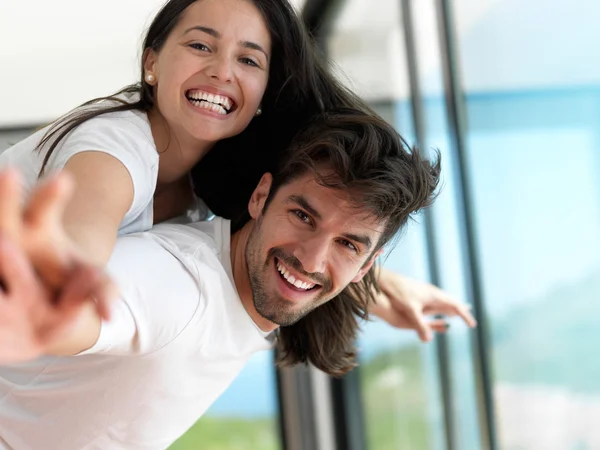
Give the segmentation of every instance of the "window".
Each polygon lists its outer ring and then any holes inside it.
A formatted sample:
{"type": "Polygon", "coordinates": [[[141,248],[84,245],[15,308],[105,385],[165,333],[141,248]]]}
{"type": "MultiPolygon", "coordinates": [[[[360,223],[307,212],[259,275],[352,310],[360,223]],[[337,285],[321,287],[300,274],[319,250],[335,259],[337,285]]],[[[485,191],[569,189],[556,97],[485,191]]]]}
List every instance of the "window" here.
{"type": "MultiPolygon", "coordinates": [[[[416,450],[435,450],[444,448],[444,423],[435,344],[422,345],[415,333],[394,329],[385,323],[376,320],[365,325],[359,340],[359,372],[367,448],[374,450],[391,450],[401,448],[416,450]]],[[[394,0],[380,0],[376,6],[371,2],[360,0],[346,0],[340,8],[327,43],[328,53],[341,80],[364,98],[411,143],[415,143],[400,19],[399,2],[394,0]]],[[[423,215],[404,230],[400,243],[384,260],[385,266],[408,276],[424,279],[429,278],[429,265],[423,215]]]]}
{"type": "MultiPolygon", "coordinates": [[[[397,449],[426,450],[443,448],[444,428],[438,377],[435,344],[421,344],[415,333],[394,329],[386,323],[376,320],[366,325],[359,340],[360,375],[367,446],[369,450],[392,450],[397,449]]],[[[422,226],[414,225],[406,233],[401,244],[388,255],[385,266],[407,275],[422,278],[426,277],[425,244],[422,226]]]]}
{"type": "Polygon", "coordinates": [[[467,153],[484,300],[490,324],[489,334],[497,433],[501,449],[591,449],[600,447],[600,437],[594,419],[600,411],[600,366],[595,357],[600,331],[595,319],[600,311],[600,134],[600,68],[594,55],[600,33],[595,20],[600,14],[600,5],[595,1],[537,0],[529,2],[482,2],[471,0],[456,0],[455,14],[468,118],[467,153]]]}

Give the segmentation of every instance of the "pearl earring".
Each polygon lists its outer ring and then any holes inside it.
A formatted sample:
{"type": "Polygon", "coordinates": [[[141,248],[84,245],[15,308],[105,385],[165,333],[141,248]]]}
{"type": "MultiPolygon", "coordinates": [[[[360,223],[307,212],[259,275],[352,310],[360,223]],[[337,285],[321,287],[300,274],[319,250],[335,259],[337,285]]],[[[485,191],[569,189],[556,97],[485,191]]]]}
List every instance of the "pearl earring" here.
{"type": "Polygon", "coordinates": [[[256,116],[260,116],[262,113],[262,109],[259,107],[256,113],[256,116]]]}
{"type": "Polygon", "coordinates": [[[145,78],[148,84],[155,82],[155,78],[153,74],[147,74],[145,78]]]}

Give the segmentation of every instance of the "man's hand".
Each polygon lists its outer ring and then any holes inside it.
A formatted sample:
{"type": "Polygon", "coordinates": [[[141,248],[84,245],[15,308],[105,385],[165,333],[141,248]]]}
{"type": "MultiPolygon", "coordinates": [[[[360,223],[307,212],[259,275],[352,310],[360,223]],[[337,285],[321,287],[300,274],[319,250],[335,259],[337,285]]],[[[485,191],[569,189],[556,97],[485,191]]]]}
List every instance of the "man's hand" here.
{"type": "Polygon", "coordinates": [[[54,346],[74,324],[82,310],[92,304],[101,318],[109,318],[109,302],[114,298],[115,289],[108,277],[98,268],[86,263],[77,253],[64,232],[62,225],[63,212],[73,188],[73,184],[68,176],[61,174],[37,187],[30,198],[28,204],[24,205],[19,177],[14,171],[8,170],[0,172],[0,279],[3,285],[0,295],[0,364],[32,359],[54,346]]]}
{"type": "Polygon", "coordinates": [[[427,315],[460,316],[469,327],[476,327],[476,322],[470,311],[470,306],[455,300],[442,290],[430,284],[403,277],[385,269],[380,269],[379,278],[379,286],[382,292],[377,298],[376,304],[370,305],[369,312],[379,317],[395,327],[415,330],[422,341],[427,342],[433,338],[433,332],[446,332],[448,325],[444,319],[426,319],[427,315]]]}

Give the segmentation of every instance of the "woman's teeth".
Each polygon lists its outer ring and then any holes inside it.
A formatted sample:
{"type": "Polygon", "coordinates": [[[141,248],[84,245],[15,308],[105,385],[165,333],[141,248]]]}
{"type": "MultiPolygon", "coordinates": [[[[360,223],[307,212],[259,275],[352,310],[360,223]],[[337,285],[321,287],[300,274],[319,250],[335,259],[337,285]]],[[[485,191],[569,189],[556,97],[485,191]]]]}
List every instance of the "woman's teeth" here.
{"type": "Polygon", "coordinates": [[[300,289],[307,290],[311,289],[317,285],[313,283],[304,282],[298,279],[295,279],[295,277],[289,273],[289,272],[281,263],[277,262],[277,268],[279,272],[280,272],[282,276],[287,282],[300,289]]]}
{"type": "Polygon", "coordinates": [[[222,114],[226,114],[231,109],[233,102],[230,98],[223,96],[200,91],[196,91],[187,93],[187,98],[195,105],[204,108],[209,109],[222,114]]]}
{"type": "Polygon", "coordinates": [[[194,99],[190,100],[195,106],[206,109],[211,110],[220,114],[225,115],[227,114],[227,110],[225,110],[222,106],[202,100],[203,101],[193,100],[194,99]]]}

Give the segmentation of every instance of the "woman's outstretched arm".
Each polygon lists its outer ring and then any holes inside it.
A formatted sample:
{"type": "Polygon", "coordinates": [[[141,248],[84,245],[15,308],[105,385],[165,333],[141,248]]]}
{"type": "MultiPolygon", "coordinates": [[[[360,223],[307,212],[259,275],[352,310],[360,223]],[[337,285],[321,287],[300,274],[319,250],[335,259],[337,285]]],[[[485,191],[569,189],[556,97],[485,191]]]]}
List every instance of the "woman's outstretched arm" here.
{"type": "Polygon", "coordinates": [[[97,340],[101,318],[109,318],[109,305],[116,295],[116,288],[103,271],[72,253],[65,237],[61,218],[73,187],[72,180],[64,174],[37,186],[27,204],[23,200],[19,178],[15,172],[3,170],[0,174],[0,277],[2,284],[0,291],[0,364],[8,364],[33,359],[43,354],[73,354],[89,348],[97,340]],[[55,263],[53,275],[61,284],[53,287],[39,277],[39,267],[51,258],[55,263]]]}

